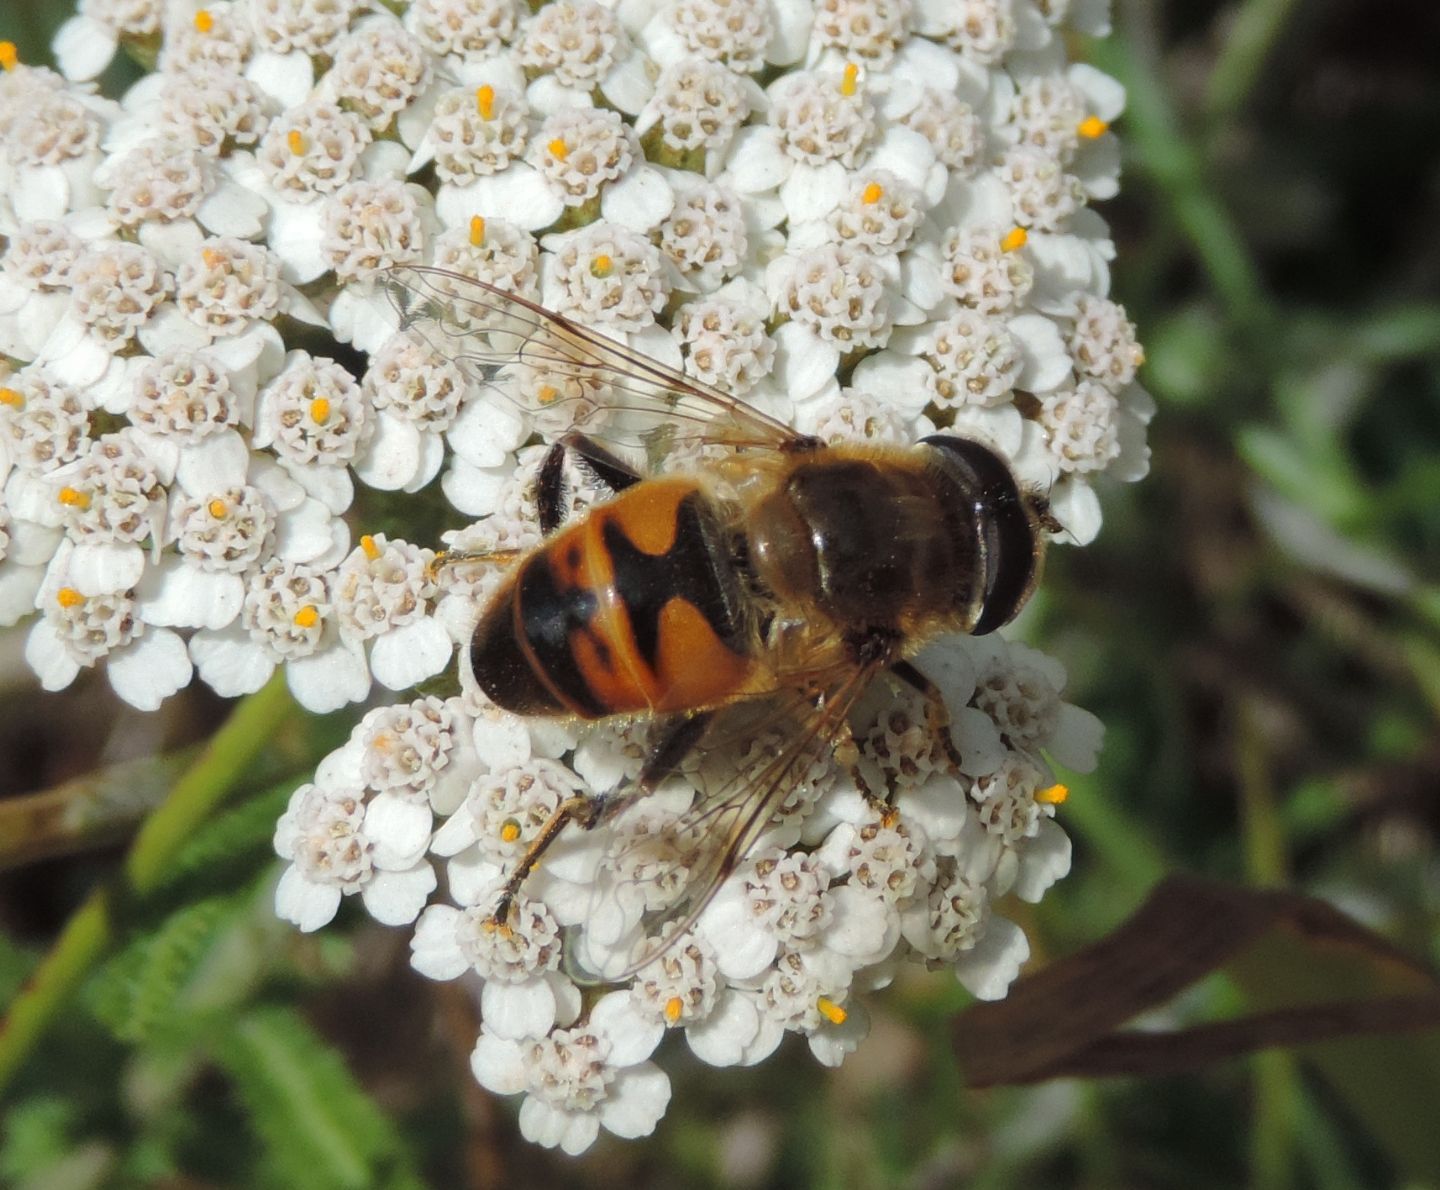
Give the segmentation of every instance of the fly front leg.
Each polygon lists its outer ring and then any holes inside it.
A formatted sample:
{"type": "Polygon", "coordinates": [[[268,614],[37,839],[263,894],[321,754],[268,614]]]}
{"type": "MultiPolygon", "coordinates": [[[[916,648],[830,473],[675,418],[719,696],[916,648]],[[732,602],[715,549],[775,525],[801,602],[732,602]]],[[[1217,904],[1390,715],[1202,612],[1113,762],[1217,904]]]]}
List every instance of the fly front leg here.
{"type": "Polygon", "coordinates": [[[927,734],[941,746],[951,767],[953,774],[957,776],[961,775],[963,762],[950,731],[952,721],[940,690],[932,680],[907,661],[899,661],[892,666],[890,672],[897,678],[922,695],[925,707],[925,726],[927,734]]]}
{"type": "Polygon", "coordinates": [[[536,494],[540,527],[543,534],[549,536],[565,519],[563,470],[567,455],[573,453],[582,467],[617,493],[640,481],[644,476],[597,441],[578,431],[571,431],[562,436],[551,446],[542,462],[537,481],[536,494]]]}

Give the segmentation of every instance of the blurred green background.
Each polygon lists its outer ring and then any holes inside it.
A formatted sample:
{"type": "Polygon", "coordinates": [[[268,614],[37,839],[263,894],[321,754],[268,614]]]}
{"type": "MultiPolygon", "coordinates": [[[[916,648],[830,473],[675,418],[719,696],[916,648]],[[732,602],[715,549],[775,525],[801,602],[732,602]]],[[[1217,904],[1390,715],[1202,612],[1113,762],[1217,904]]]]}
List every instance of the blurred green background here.
{"type": "MultiPolygon", "coordinates": [[[[1100,771],[1076,783],[1061,818],[1076,840],[1075,872],[1021,919],[1041,961],[1095,941],[1133,910],[1157,879],[1177,869],[1321,894],[1431,965],[1438,954],[1440,733],[1440,8],[1430,0],[1118,0],[1113,40],[1075,48],[1129,86],[1123,195],[1100,209],[1115,229],[1114,291],[1139,326],[1149,359],[1142,378],[1158,399],[1152,477],[1134,488],[1104,490],[1105,530],[1085,551],[1056,550],[1029,633],[1070,667],[1070,696],[1109,726],[1100,771]]],[[[404,936],[343,915],[343,927],[304,939],[271,918],[267,834],[285,798],[282,787],[214,818],[163,873],[131,856],[129,885],[161,892],[121,911],[134,933],[105,963],[74,973],[81,990],[0,1099],[0,1186],[841,1186],[1349,1187],[1435,1184],[1440,1070],[1389,1059],[1419,1041],[1365,1043],[1393,1076],[1379,1090],[1348,1067],[1277,1053],[1184,1076],[968,1092],[950,1052],[948,1023],[967,1000],[953,980],[914,977],[873,1000],[874,1035],[840,1072],[819,1072],[801,1044],[755,1071],[711,1070],[668,1050],[675,1097],[656,1138],[636,1144],[605,1139],[579,1161],[540,1151],[520,1140],[513,1112],[475,1087],[465,1063],[476,1025],[465,999],[408,971],[404,936]]],[[[0,796],[52,787],[124,756],[171,751],[211,732],[226,710],[196,690],[153,717],[117,710],[102,678],[41,699],[24,682],[18,634],[0,638],[0,796]]],[[[119,839],[109,847],[0,871],[0,1004],[8,1000],[69,923],[70,939],[100,925],[86,894],[123,861],[119,839]]],[[[281,707],[253,711],[285,720],[269,773],[247,773],[250,788],[281,780],[344,726],[292,721],[281,707]]],[[[59,14],[40,0],[5,0],[0,30],[37,62],[59,14]]],[[[1241,984],[1219,976],[1196,987],[1160,1023],[1221,1017],[1246,1006],[1241,984]]]]}

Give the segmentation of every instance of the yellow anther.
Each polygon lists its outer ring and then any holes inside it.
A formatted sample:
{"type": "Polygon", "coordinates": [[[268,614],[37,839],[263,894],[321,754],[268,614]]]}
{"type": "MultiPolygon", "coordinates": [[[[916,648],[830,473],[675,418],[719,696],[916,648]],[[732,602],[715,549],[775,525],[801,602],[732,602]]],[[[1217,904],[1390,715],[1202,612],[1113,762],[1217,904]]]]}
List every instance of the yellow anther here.
{"type": "Polygon", "coordinates": [[[823,996],[818,998],[816,1005],[817,1009],[822,1016],[833,1025],[839,1025],[844,1023],[848,1016],[845,1009],[828,998],[823,996]]]}
{"type": "Polygon", "coordinates": [[[493,118],[495,92],[493,86],[485,83],[476,88],[475,94],[477,111],[484,120],[488,121],[493,118]]]}
{"type": "Polygon", "coordinates": [[[506,820],[501,826],[499,834],[502,842],[512,843],[518,840],[521,834],[521,828],[518,821],[512,818],[506,820]]]}
{"type": "Polygon", "coordinates": [[[200,33],[205,34],[210,33],[214,26],[214,16],[208,9],[200,9],[194,14],[193,21],[194,28],[200,33]]]}
{"type": "Polygon", "coordinates": [[[1103,135],[1109,128],[1109,124],[1097,116],[1089,115],[1076,127],[1079,136],[1086,139],[1096,139],[1103,135]]]}
{"type": "Polygon", "coordinates": [[[1000,242],[1001,251],[1010,252],[1017,251],[1028,242],[1028,232],[1022,227],[1016,226],[1005,235],[1000,242]]]}
{"type": "Polygon", "coordinates": [[[371,535],[365,534],[360,537],[359,542],[361,549],[369,560],[374,561],[380,557],[381,551],[374,539],[371,535]]]}
{"type": "Polygon", "coordinates": [[[1060,782],[1037,791],[1034,796],[1037,802],[1050,805],[1058,805],[1067,800],[1069,793],[1068,787],[1060,782]]]}
{"type": "Polygon", "coordinates": [[[845,65],[840,86],[841,93],[848,97],[854,96],[858,90],[859,67],[856,63],[850,62],[845,65]]]}
{"type": "Polygon", "coordinates": [[[225,262],[225,255],[213,248],[206,248],[202,250],[202,259],[207,268],[213,269],[218,268],[225,262]]]}
{"type": "Polygon", "coordinates": [[[299,129],[291,129],[287,135],[287,144],[292,154],[298,156],[303,155],[307,147],[305,137],[299,129]]]}
{"type": "Polygon", "coordinates": [[[317,397],[312,400],[309,407],[309,414],[312,421],[318,425],[323,425],[329,420],[331,413],[331,403],[327,398],[317,397]]]}
{"type": "Polygon", "coordinates": [[[62,505],[83,510],[88,508],[91,502],[90,497],[87,493],[69,486],[60,488],[57,498],[62,505]]]}
{"type": "Polygon", "coordinates": [[[0,41],[0,67],[7,71],[13,70],[19,62],[17,46],[11,40],[0,41]]]}
{"type": "Polygon", "coordinates": [[[56,601],[59,606],[66,609],[75,607],[84,602],[84,597],[77,589],[70,587],[61,587],[56,594],[56,601]]]}
{"type": "Polygon", "coordinates": [[[308,629],[316,626],[320,620],[319,611],[314,605],[307,604],[301,607],[295,614],[292,621],[297,628],[308,629]]]}
{"type": "Polygon", "coordinates": [[[682,999],[677,996],[673,996],[667,1000],[664,1009],[664,1014],[669,1024],[675,1024],[681,1017],[684,1006],[682,999]]]}
{"type": "Polygon", "coordinates": [[[540,386],[537,395],[537,401],[543,406],[547,406],[553,403],[557,398],[559,394],[557,389],[553,386],[547,384],[540,386]]]}
{"type": "Polygon", "coordinates": [[[590,270],[593,276],[597,278],[607,278],[613,270],[613,260],[609,255],[602,253],[597,255],[592,259],[590,270]]]}
{"type": "Polygon", "coordinates": [[[469,238],[471,245],[478,248],[484,245],[486,224],[484,217],[477,215],[471,217],[469,227],[469,238]]]}
{"type": "Polygon", "coordinates": [[[865,205],[873,205],[878,202],[883,196],[883,187],[877,182],[871,181],[863,190],[861,196],[861,202],[865,205]]]}
{"type": "Polygon", "coordinates": [[[227,515],[229,508],[226,502],[218,497],[210,501],[207,508],[211,516],[216,519],[222,519],[227,515]]]}
{"type": "Polygon", "coordinates": [[[12,388],[5,387],[0,389],[0,404],[19,409],[24,407],[25,401],[23,394],[12,388]]]}
{"type": "Polygon", "coordinates": [[[547,147],[548,151],[555,157],[561,161],[565,160],[569,152],[569,147],[564,139],[557,137],[548,142],[547,147]]]}

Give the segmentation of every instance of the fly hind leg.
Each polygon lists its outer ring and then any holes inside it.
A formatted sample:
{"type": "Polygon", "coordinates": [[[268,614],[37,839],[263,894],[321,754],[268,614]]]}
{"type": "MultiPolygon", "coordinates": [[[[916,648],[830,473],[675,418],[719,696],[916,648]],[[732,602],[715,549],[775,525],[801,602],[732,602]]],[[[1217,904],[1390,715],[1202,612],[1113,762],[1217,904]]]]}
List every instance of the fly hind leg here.
{"type": "Polygon", "coordinates": [[[508,928],[513,904],[523,883],[568,823],[573,822],[587,831],[611,819],[640,797],[652,792],[670,776],[698,743],[711,719],[709,712],[678,716],[666,723],[635,781],[603,795],[578,795],[565,799],[545,822],[508,878],[490,920],[496,928],[508,928]]]}
{"type": "Polygon", "coordinates": [[[572,452],[582,467],[617,493],[643,479],[642,475],[595,440],[578,431],[570,431],[555,441],[549,449],[542,462],[537,480],[536,495],[541,532],[548,537],[565,520],[564,495],[564,461],[572,452]]]}

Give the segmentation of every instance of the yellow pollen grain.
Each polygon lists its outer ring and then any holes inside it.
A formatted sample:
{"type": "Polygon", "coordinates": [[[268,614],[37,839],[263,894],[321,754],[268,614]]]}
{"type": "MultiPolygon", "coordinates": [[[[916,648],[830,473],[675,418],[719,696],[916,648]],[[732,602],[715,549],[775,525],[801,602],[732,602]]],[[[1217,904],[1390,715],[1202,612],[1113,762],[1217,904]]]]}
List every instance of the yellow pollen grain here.
{"type": "Polygon", "coordinates": [[[816,1004],[817,1009],[822,1016],[833,1025],[839,1025],[844,1023],[848,1016],[845,1009],[828,998],[819,997],[816,1004]]]}
{"type": "Polygon", "coordinates": [[[207,508],[211,516],[217,520],[225,517],[229,510],[228,506],[224,500],[217,498],[210,501],[207,508]]]}
{"type": "Polygon", "coordinates": [[[478,86],[475,93],[477,112],[487,122],[493,118],[494,104],[495,95],[493,86],[486,84],[478,86]]]}
{"type": "Polygon", "coordinates": [[[195,29],[202,34],[208,34],[214,28],[214,18],[212,13],[205,9],[200,9],[194,14],[193,23],[195,29]]]}
{"type": "Polygon", "coordinates": [[[508,819],[502,825],[499,833],[502,842],[508,843],[512,843],[519,839],[521,832],[520,824],[513,819],[508,819]]]}
{"type": "Polygon", "coordinates": [[[1035,792],[1034,798],[1037,802],[1050,805],[1059,805],[1066,801],[1069,795],[1069,788],[1061,782],[1035,792]]]}
{"type": "Polygon", "coordinates": [[[5,387],[0,389],[0,404],[18,409],[24,407],[25,401],[23,395],[15,389],[5,387]]]}
{"type": "Polygon", "coordinates": [[[331,403],[327,398],[317,397],[312,400],[309,407],[309,414],[313,422],[319,425],[323,425],[329,420],[331,412],[331,403]]]}
{"type": "Polygon", "coordinates": [[[381,551],[374,539],[371,535],[365,534],[360,537],[359,542],[361,549],[369,560],[373,561],[380,557],[381,551]]]}
{"type": "Polygon", "coordinates": [[[677,996],[673,996],[667,1000],[664,1009],[664,1014],[668,1022],[672,1024],[676,1023],[681,1017],[683,1010],[683,1002],[681,998],[677,996]]]}
{"type": "Polygon", "coordinates": [[[471,217],[469,227],[469,241],[473,247],[482,247],[485,241],[486,223],[483,216],[477,215],[471,217]]]}
{"type": "Polygon", "coordinates": [[[202,251],[202,260],[208,268],[213,269],[220,267],[224,262],[225,258],[222,253],[212,248],[207,248],[202,251]]]}
{"type": "Polygon", "coordinates": [[[11,40],[0,41],[0,67],[7,71],[13,70],[19,62],[17,46],[11,40]]]}
{"type": "Polygon", "coordinates": [[[67,486],[61,488],[57,498],[62,505],[83,510],[90,506],[90,498],[88,494],[72,487],[67,486]]]}
{"type": "Polygon", "coordinates": [[[1077,133],[1084,139],[1096,139],[1103,135],[1109,129],[1109,124],[1097,116],[1089,115],[1077,126],[1077,133]]]}
{"type": "Polygon", "coordinates": [[[291,129],[287,136],[287,144],[290,150],[293,155],[300,156],[304,154],[306,150],[306,140],[302,132],[298,129],[291,129]]]}
{"type": "Polygon", "coordinates": [[[590,270],[593,276],[600,278],[608,277],[613,270],[613,259],[607,254],[602,253],[596,255],[591,262],[590,270]]]}
{"type": "Polygon", "coordinates": [[[841,94],[849,97],[854,96],[858,90],[859,67],[856,63],[850,62],[845,65],[840,86],[841,94]]]}
{"type": "Polygon", "coordinates": [[[877,182],[872,181],[863,190],[861,196],[861,202],[865,205],[873,205],[880,201],[884,193],[882,186],[877,182]]]}
{"type": "Polygon", "coordinates": [[[66,609],[76,607],[84,602],[84,597],[77,589],[70,587],[61,587],[56,594],[56,601],[59,606],[66,609]]]}
{"type": "Polygon", "coordinates": [[[295,614],[292,621],[297,628],[308,629],[317,625],[320,618],[318,610],[314,605],[307,604],[301,607],[295,614]]]}
{"type": "Polygon", "coordinates": [[[1017,251],[1028,242],[1028,234],[1023,227],[1015,226],[1001,239],[1000,246],[1002,251],[1009,252],[1017,251]]]}
{"type": "Polygon", "coordinates": [[[547,384],[540,387],[537,393],[537,400],[543,406],[547,406],[554,402],[558,396],[558,390],[554,387],[547,384]]]}
{"type": "Polygon", "coordinates": [[[558,137],[551,140],[547,146],[548,151],[555,157],[561,161],[565,160],[569,152],[569,147],[563,138],[558,137]]]}

